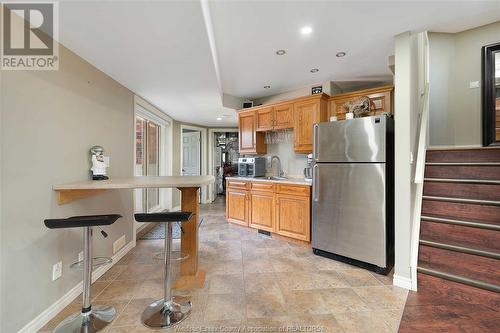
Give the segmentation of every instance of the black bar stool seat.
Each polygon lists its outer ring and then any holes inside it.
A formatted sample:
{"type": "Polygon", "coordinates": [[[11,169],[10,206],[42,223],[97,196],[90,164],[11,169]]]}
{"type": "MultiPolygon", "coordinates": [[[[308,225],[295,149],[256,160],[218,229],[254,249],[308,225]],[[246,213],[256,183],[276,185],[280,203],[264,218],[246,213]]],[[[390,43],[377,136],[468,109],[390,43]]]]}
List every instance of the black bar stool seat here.
{"type": "Polygon", "coordinates": [[[157,222],[161,223],[176,222],[180,222],[187,221],[191,218],[192,214],[191,212],[184,212],[180,211],[178,212],[169,212],[147,213],[136,213],[135,218],[137,222],[157,222]]]}
{"type": "MultiPolygon", "coordinates": [[[[80,332],[91,333],[98,332],[104,329],[107,325],[113,321],[116,315],[116,310],[111,306],[97,305],[91,306],[91,289],[93,260],[92,253],[92,228],[96,226],[99,227],[113,224],[118,219],[123,216],[116,214],[109,214],[105,215],[98,215],[76,216],[67,218],[51,219],[44,220],[45,226],[50,229],[54,229],[75,228],[79,227],[84,229],[83,260],[80,266],[83,267],[83,303],[81,312],[76,313],[68,317],[58,324],[53,333],[71,333],[80,332]]],[[[104,263],[110,263],[112,258],[100,258],[105,259],[104,263]]],[[[107,236],[103,230],[103,236],[107,236]]]]}
{"type": "Polygon", "coordinates": [[[189,316],[192,306],[191,301],[172,296],[171,285],[171,274],[170,267],[172,248],[172,223],[189,221],[194,213],[178,211],[178,212],[142,213],[135,214],[136,222],[152,222],[163,223],[165,227],[164,264],[164,295],[163,299],[158,300],[149,305],[144,311],[141,317],[142,323],[146,326],[153,329],[165,329],[173,326],[179,323],[189,316]]]}
{"type": "Polygon", "coordinates": [[[109,214],[107,215],[97,215],[79,216],[75,216],[67,218],[57,219],[47,219],[43,221],[46,227],[50,229],[67,228],[86,227],[99,226],[111,225],[118,219],[123,216],[116,214],[109,214]]]}

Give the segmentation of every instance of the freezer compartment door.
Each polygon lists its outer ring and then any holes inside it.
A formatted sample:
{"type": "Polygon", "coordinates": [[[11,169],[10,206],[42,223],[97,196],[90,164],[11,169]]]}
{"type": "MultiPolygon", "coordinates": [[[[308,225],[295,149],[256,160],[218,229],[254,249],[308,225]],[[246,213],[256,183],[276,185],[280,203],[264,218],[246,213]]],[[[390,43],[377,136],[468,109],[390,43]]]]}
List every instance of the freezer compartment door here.
{"type": "Polygon", "coordinates": [[[312,228],[312,244],[314,248],[351,258],[362,261],[382,267],[386,267],[386,225],[385,164],[350,164],[316,163],[313,168],[312,228]]]}
{"type": "Polygon", "coordinates": [[[364,162],[381,163],[386,162],[386,130],[388,119],[385,115],[384,115],[332,122],[325,122],[314,125],[314,134],[313,159],[317,162],[364,162]]]}

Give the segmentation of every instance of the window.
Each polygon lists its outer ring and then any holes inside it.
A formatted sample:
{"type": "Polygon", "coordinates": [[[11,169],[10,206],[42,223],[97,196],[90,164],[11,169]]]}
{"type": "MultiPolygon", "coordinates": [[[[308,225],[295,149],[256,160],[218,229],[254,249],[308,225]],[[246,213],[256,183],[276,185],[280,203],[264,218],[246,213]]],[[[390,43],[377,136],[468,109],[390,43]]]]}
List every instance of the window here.
{"type": "MultiPolygon", "coordinates": [[[[136,116],[136,155],[135,172],[137,176],[160,176],[160,138],[161,126],[154,122],[139,116],[136,116]]],[[[137,210],[150,212],[159,209],[159,189],[148,189],[144,190],[140,190],[140,207],[136,207],[137,210]]]]}

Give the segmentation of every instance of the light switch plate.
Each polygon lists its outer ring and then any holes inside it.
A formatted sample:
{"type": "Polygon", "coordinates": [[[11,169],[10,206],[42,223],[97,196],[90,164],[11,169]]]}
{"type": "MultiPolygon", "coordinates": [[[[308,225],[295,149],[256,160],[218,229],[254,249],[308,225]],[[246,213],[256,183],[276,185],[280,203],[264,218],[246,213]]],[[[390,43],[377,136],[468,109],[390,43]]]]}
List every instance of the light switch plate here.
{"type": "Polygon", "coordinates": [[[480,84],[479,85],[479,81],[470,81],[469,86],[470,89],[479,88],[480,84]]]}

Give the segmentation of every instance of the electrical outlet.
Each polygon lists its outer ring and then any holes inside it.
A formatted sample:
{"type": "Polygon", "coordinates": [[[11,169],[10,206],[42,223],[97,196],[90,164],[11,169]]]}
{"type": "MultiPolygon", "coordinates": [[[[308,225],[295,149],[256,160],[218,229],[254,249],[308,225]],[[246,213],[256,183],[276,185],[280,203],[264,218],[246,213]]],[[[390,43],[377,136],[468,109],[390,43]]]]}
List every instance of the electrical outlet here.
{"type": "Polygon", "coordinates": [[[113,254],[115,254],[124,246],[126,242],[126,238],[125,235],[123,235],[113,243],[113,254]]]}
{"type": "Polygon", "coordinates": [[[78,256],[78,261],[83,261],[83,251],[79,253],[78,256]]]}
{"type": "Polygon", "coordinates": [[[479,81],[470,81],[469,86],[470,89],[479,88],[480,84],[479,85],[479,81]]]}
{"type": "Polygon", "coordinates": [[[58,279],[62,276],[62,262],[60,261],[53,265],[52,274],[52,280],[54,281],[58,279]]]}

